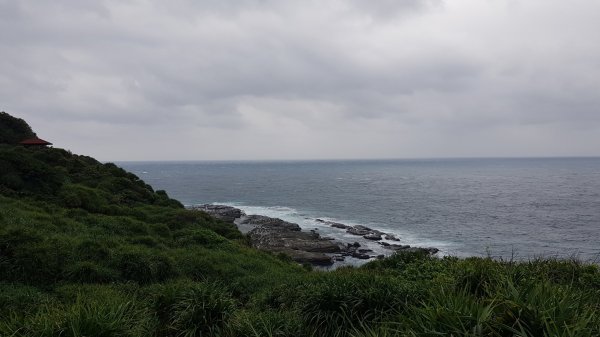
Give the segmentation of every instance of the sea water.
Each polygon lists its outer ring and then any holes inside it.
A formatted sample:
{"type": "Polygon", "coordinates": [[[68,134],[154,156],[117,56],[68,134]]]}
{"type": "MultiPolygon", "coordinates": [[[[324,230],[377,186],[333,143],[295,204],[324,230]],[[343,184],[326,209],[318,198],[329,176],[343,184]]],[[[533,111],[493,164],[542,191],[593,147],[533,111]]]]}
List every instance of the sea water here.
{"type": "Polygon", "coordinates": [[[577,257],[584,260],[600,261],[600,158],[520,158],[516,159],[431,159],[409,160],[291,161],[149,162],[121,162],[117,164],[137,175],[156,189],[164,189],[174,198],[186,205],[212,203],[232,205],[242,209],[248,214],[261,214],[294,222],[307,229],[317,229],[325,236],[332,236],[351,243],[353,236],[320,223],[317,219],[329,220],[351,225],[360,224],[394,234],[401,239],[401,244],[439,248],[443,254],[458,256],[490,256],[507,259],[528,259],[538,257],[577,257]]]}

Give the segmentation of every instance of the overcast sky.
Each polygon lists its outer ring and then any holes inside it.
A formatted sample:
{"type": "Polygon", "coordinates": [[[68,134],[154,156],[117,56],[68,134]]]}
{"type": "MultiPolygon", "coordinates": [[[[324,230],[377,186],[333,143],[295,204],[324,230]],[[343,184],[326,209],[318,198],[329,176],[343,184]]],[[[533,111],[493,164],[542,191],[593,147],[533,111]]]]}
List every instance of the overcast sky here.
{"type": "Polygon", "coordinates": [[[108,161],[127,160],[300,159],[600,155],[600,0],[297,0],[113,0],[0,0],[0,109],[29,121],[38,135],[60,147],[108,161]]]}

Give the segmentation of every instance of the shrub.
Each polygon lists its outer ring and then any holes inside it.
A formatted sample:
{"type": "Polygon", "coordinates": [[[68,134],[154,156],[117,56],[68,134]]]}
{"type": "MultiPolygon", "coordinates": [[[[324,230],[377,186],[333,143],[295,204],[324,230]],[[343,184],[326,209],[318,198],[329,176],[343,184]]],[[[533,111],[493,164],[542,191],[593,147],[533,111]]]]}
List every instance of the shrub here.
{"type": "Polygon", "coordinates": [[[297,312],[291,311],[282,311],[268,310],[266,311],[239,311],[235,313],[231,321],[230,328],[230,335],[233,337],[261,337],[265,336],[272,337],[297,337],[308,336],[302,325],[302,321],[297,312]]]}
{"type": "Polygon", "coordinates": [[[217,336],[224,331],[235,308],[235,303],[225,288],[218,283],[206,282],[179,281],[161,285],[153,286],[148,290],[152,299],[152,307],[159,320],[162,330],[159,335],[194,336],[202,336],[206,335],[217,336]]]}
{"type": "Polygon", "coordinates": [[[53,298],[34,287],[18,284],[0,283],[0,317],[7,317],[11,314],[25,315],[34,313],[40,305],[49,304],[53,302],[53,298]]]}
{"type": "Polygon", "coordinates": [[[110,249],[101,243],[97,241],[88,240],[84,240],[78,244],[75,248],[74,253],[77,258],[81,260],[97,261],[105,261],[109,259],[111,254],[110,249]]]}
{"type": "Polygon", "coordinates": [[[143,284],[161,281],[174,277],[177,275],[172,262],[169,258],[156,252],[152,253],[149,251],[139,249],[130,249],[120,254],[117,259],[117,267],[121,274],[122,278],[143,284]]]}
{"type": "Polygon", "coordinates": [[[65,278],[70,281],[80,283],[106,283],[114,281],[118,279],[118,272],[114,270],[97,264],[93,262],[85,261],[82,262],[78,262],[68,266],[65,269],[65,278]]]}
{"type": "MultiPolygon", "coordinates": [[[[137,337],[148,336],[151,332],[150,315],[134,301],[111,296],[95,299],[87,299],[79,295],[73,304],[66,306],[46,306],[36,315],[21,318],[13,317],[11,321],[3,328],[9,331],[11,324],[17,336],[27,336],[102,337],[115,336],[124,337],[137,337]],[[16,325],[21,327],[15,329],[16,325]]],[[[2,328],[0,324],[0,333],[2,328]]]]}

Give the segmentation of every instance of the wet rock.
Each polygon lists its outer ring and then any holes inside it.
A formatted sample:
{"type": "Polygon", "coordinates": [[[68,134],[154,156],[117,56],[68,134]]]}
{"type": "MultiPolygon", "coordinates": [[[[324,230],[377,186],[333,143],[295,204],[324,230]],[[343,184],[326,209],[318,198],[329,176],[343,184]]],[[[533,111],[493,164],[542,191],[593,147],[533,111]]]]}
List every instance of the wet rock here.
{"type": "Polygon", "coordinates": [[[366,235],[370,233],[371,233],[370,229],[360,228],[364,226],[355,226],[353,227],[347,228],[346,232],[353,235],[362,236],[366,235]]]}
{"type": "Polygon", "coordinates": [[[395,250],[396,252],[405,253],[418,253],[420,252],[429,255],[433,255],[439,252],[439,249],[438,249],[434,247],[411,247],[407,245],[391,245],[383,248],[395,250]]]}
{"type": "Polygon", "coordinates": [[[379,255],[377,255],[377,259],[381,259],[380,260],[385,258],[385,255],[381,254],[379,255]]]}
{"type": "Polygon", "coordinates": [[[345,257],[343,256],[335,256],[333,257],[334,261],[336,261],[340,262],[345,260],[345,257]]]}
{"type": "Polygon", "coordinates": [[[400,241],[400,239],[398,239],[395,235],[391,234],[386,234],[384,238],[387,240],[394,241],[400,241]]]}
{"type": "Polygon", "coordinates": [[[333,222],[326,222],[332,227],[342,229],[347,229],[351,227],[349,226],[344,224],[333,222]]]}
{"type": "Polygon", "coordinates": [[[358,249],[357,251],[360,253],[366,253],[373,252],[373,250],[369,249],[358,249]]]}
{"type": "Polygon", "coordinates": [[[390,244],[387,245],[383,247],[386,249],[397,251],[402,250],[408,249],[411,247],[408,245],[390,244]]]}
{"type": "Polygon", "coordinates": [[[355,252],[351,256],[358,259],[370,259],[371,257],[367,254],[355,252]]]}
{"type": "Polygon", "coordinates": [[[381,234],[373,232],[372,232],[363,236],[365,239],[377,241],[382,240],[382,238],[381,234]]]}
{"type": "Polygon", "coordinates": [[[333,264],[333,260],[331,256],[322,253],[310,252],[298,250],[288,249],[283,248],[279,249],[270,250],[273,252],[280,253],[287,255],[294,261],[300,263],[307,263],[315,265],[328,266],[333,264]]]}
{"type": "Polygon", "coordinates": [[[197,206],[191,208],[191,209],[203,211],[216,218],[227,222],[232,223],[237,219],[246,215],[243,211],[237,208],[223,205],[218,205],[207,204],[203,205],[197,206]]]}
{"type": "Polygon", "coordinates": [[[378,242],[379,244],[385,247],[386,246],[390,246],[390,243],[389,243],[382,241],[383,242],[378,242]]]}
{"type": "Polygon", "coordinates": [[[249,215],[244,217],[240,220],[240,224],[247,224],[251,225],[260,226],[264,228],[278,228],[282,230],[297,231],[301,231],[301,227],[297,224],[288,222],[281,219],[275,218],[259,215],[249,215]]]}
{"type": "Polygon", "coordinates": [[[299,231],[287,230],[279,230],[271,228],[258,227],[248,232],[251,244],[257,248],[265,250],[273,250],[277,248],[285,248],[310,252],[331,253],[341,252],[340,246],[334,242],[320,238],[318,234],[299,231]]]}

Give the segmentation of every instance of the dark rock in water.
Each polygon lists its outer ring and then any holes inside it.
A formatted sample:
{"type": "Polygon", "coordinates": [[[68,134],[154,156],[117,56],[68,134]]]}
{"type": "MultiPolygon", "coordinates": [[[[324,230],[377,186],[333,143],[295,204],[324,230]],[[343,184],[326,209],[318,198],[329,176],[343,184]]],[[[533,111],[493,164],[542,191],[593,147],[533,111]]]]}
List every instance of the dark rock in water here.
{"type": "Polygon", "coordinates": [[[433,254],[437,254],[439,251],[439,249],[434,247],[427,247],[429,248],[425,248],[429,251],[429,253],[433,255],[433,254]]]}
{"type": "Polygon", "coordinates": [[[389,244],[384,246],[385,249],[396,250],[394,251],[404,250],[410,248],[410,247],[411,246],[407,245],[389,244]]]}
{"type": "Polygon", "coordinates": [[[339,261],[340,262],[345,260],[344,256],[335,256],[332,258],[336,261],[339,261]]]}
{"type": "Polygon", "coordinates": [[[245,215],[243,211],[237,208],[229,206],[221,205],[216,205],[207,204],[203,205],[197,206],[191,208],[191,209],[203,211],[216,218],[230,223],[233,223],[235,219],[237,219],[245,215]]]}
{"type": "Polygon", "coordinates": [[[370,259],[371,257],[367,254],[365,254],[356,252],[351,255],[351,256],[358,259],[370,259]]]}
{"type": "Polygon", "coordinates": [[[377,255],[377,259],[384,259],[385,257],[385,255],[381,254],[379,255],[377,255]]]}
{"type": "Polygon", "coordinates": [[[386,242],[379,242],[380,245],[385,246],[390,246],[390,244],[386,242]]]}
{"type": "Polygon", "coordinates": [[[385,246],[384,248],[393,250],[400,253],[417,253],[421,252],[429,255],[433,255],[439,252],[439,249],[432,247],[411,247],[407,245],[392,245],[388,246],[385,246]]]}
{"type": "Polygon", "coordinates": [[[377,241],[382,240],[381,234],[372,232],[363,236],[364,238],[369,240],[373,240],[377,241]]]}
{"type": "Polygon", "coordinates": [[[251,215],[241,219],[239,224],[247,224],[255,226],[247,235],[252,246],[262,250],[281,253],[288,255],[295,261],[301,263],[309,263],[317,265],[329,265],[333,264],[333,258],[326,254],[337,253],[344,253],[342,250],[342,244],[335,241],[331,238],[321,238],[315,229],[308,232],[301,231],[300,225],[284,221],[280,219],[257,215],[251,215]]]}
{"type": "Polygon", "coordinates": [[[329,240],[324,240],[320,238],[318,234],[291,230],[279,230],[271,228],[258,227],[247,233],[252,245],[259,249],[268,250],[273,250],[273,248],[285,248],[310,252],[331,253],[341,252],[339,245],[329,240]]]}
{"type": "Polygon", "coordinates": [[[359,247],[361,246],[360,243],[356,242],[352,243],[353,244],[349,243],[346,245],[349,247],[359,247]]]}
{"type": "Polygon", "coordinates": [[[350,228],[350,226],[339,223],[333,222],[327,222],[330,226],[335,228],[346,229],[350,228]]]}
{"type": "Polygon", "coordinates": [[[280,253],[287,255],[296,262],[301,263],[307,263],[315,265],[328,266],[333,264],[333,261],[332,257],[322,253],[309,252],[305,251],[282,248],[280,249],[274,249],[269,251],[280,253]]]}
{"type": "Polygon", "coordinates": [[[364,253],[373,252],[373,250],[369,249],[358,249],[357,251],[360,253],[364,253]]]}
{"type": "Polygon", "coordinates": [[[327,221],[320,219],[318,219],[317,217],[316,222],[324,223],[327,221]]]}
{"type": "Polygon", "coordinates": [[[360,228],[364,226],[355,226],[353,227],[347,228],[346,232],[353,235],[362,236],[369,234],[371,232],[370,229],[368,229],[360,228]]]}
{"type": "Polygon", "coordinates": [[[400,241],[400,239],[399,239],[395,236],[391,234],[386,234],[385,237],[386,240],[396,241],[400,241]]]}
{"type": "Polygon", "coordinates": [[[281,219],[275,218],[259,215],[249,215],[244,217],[240,220],[240,224],[247,224],[251,225],[260,226],[264,228],[278,228],[283,230],[298,231],[302,230],[298,224],[288,222],[281,219]]]}

